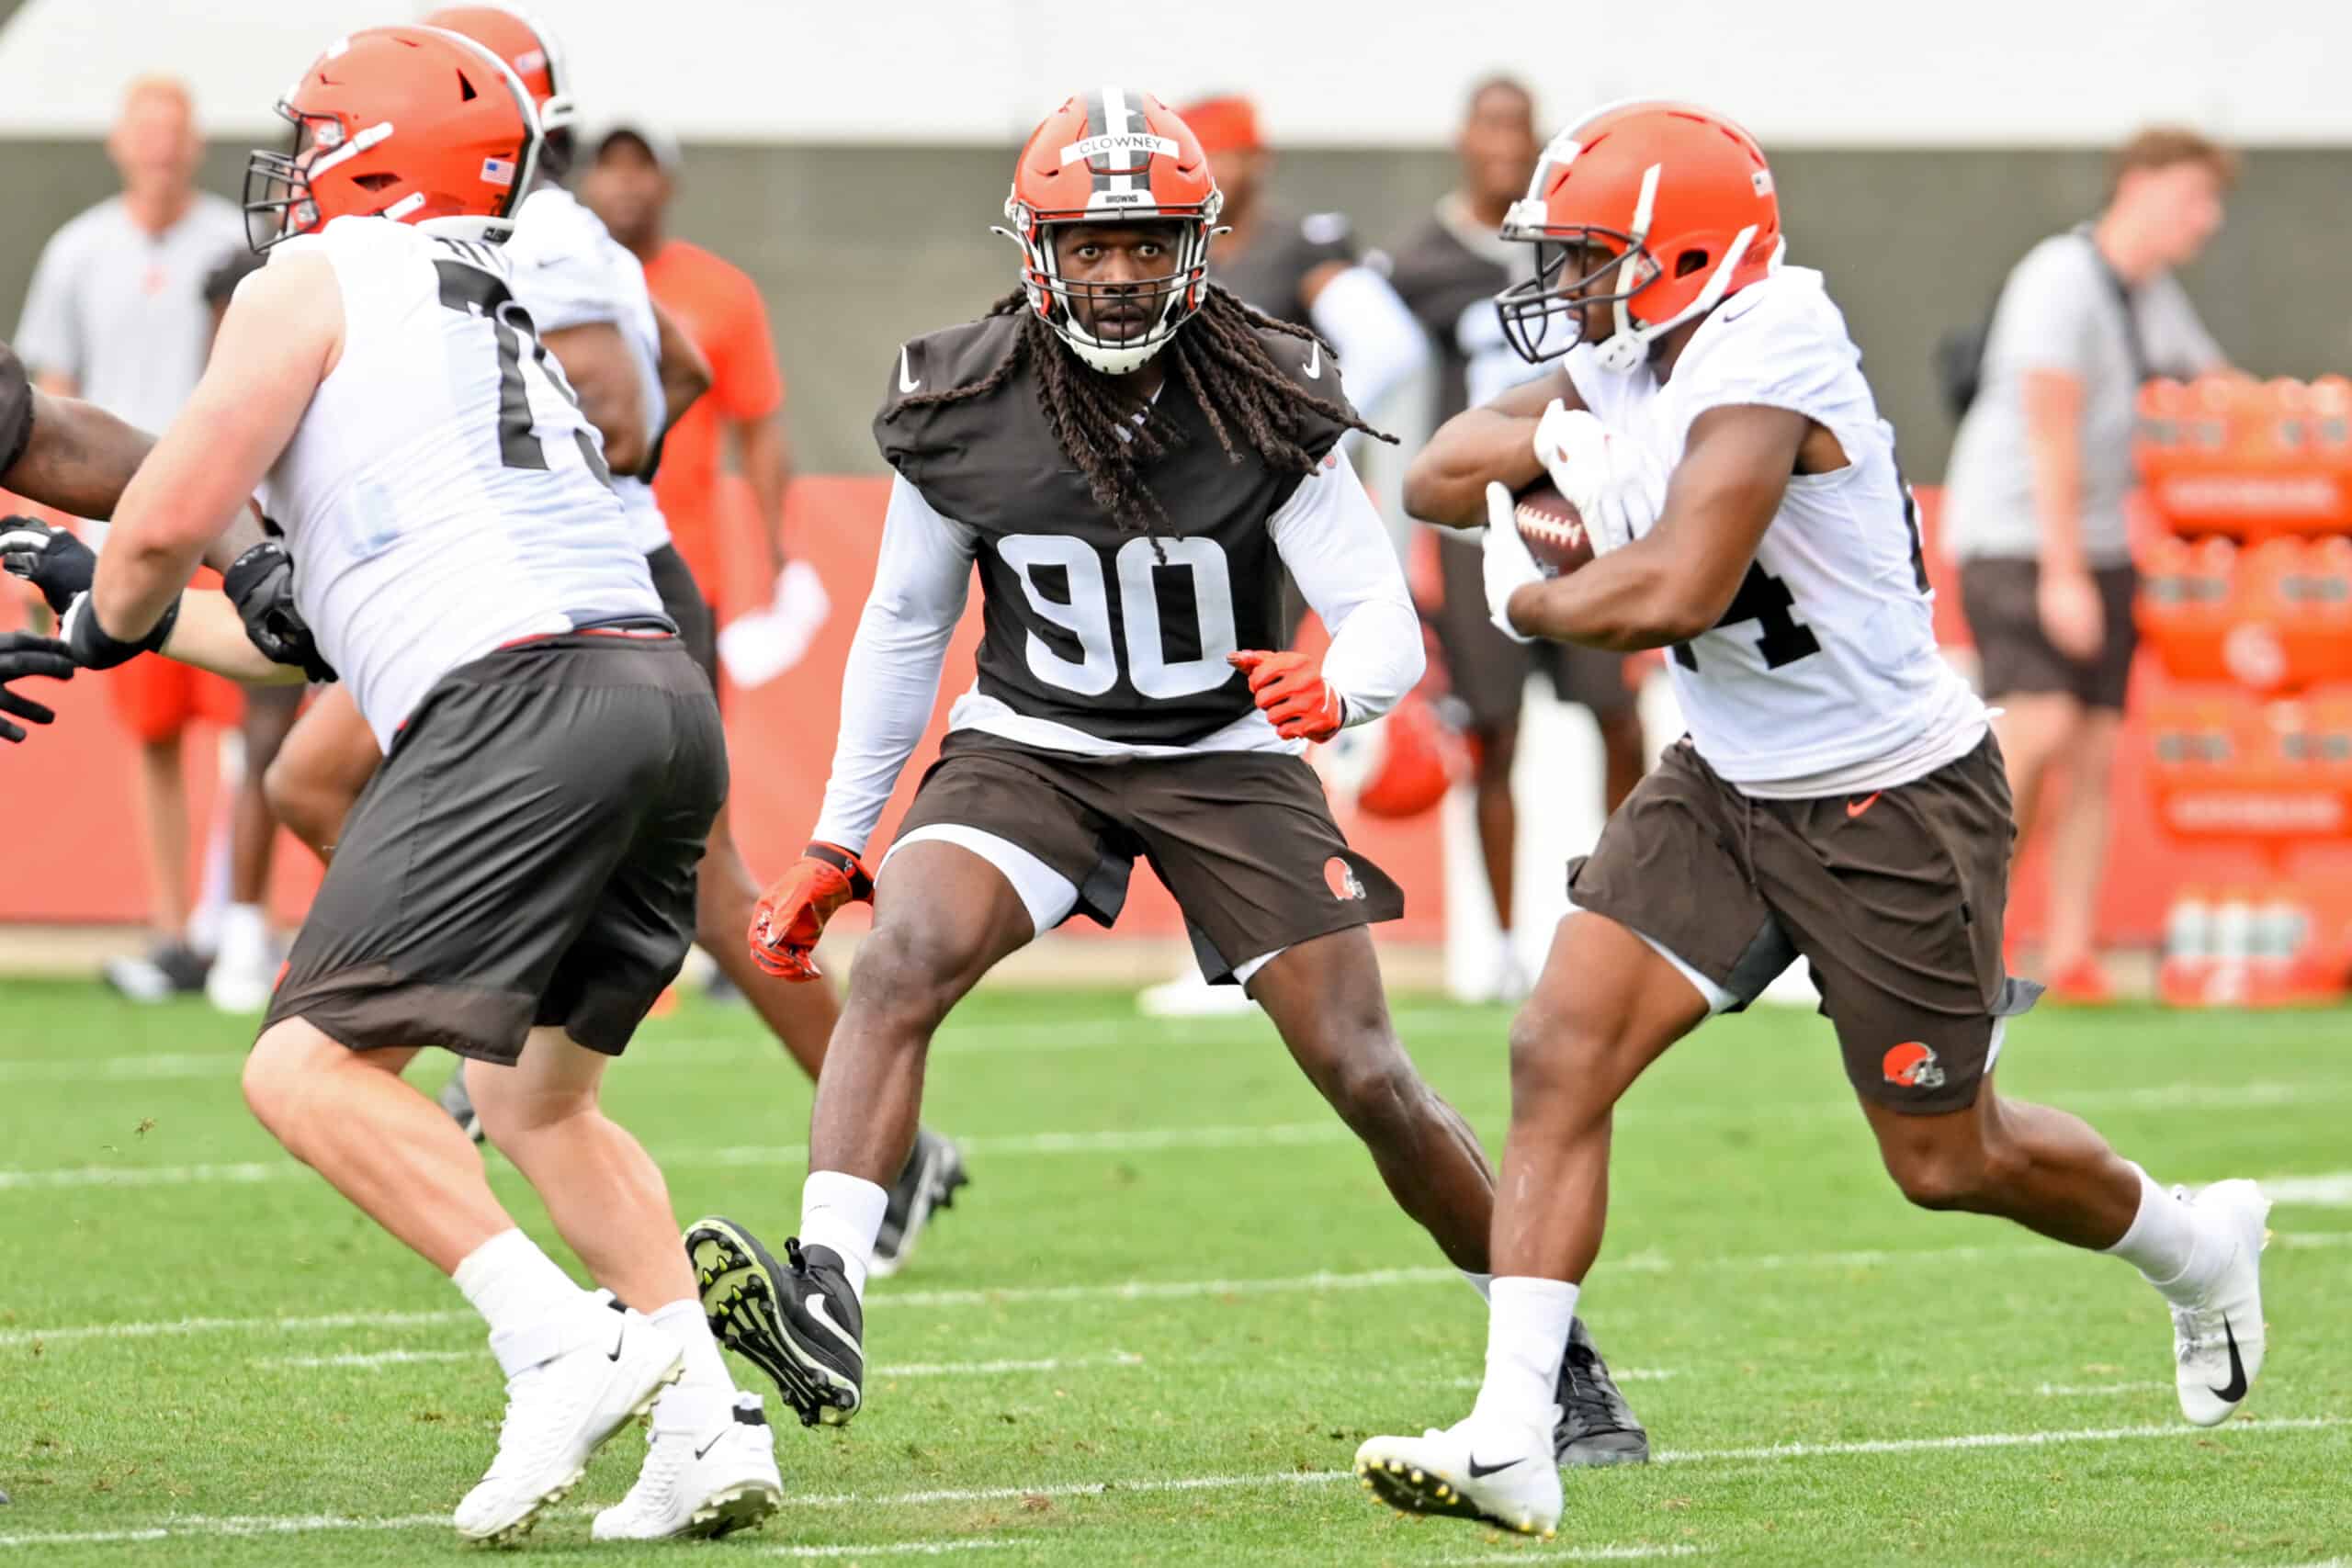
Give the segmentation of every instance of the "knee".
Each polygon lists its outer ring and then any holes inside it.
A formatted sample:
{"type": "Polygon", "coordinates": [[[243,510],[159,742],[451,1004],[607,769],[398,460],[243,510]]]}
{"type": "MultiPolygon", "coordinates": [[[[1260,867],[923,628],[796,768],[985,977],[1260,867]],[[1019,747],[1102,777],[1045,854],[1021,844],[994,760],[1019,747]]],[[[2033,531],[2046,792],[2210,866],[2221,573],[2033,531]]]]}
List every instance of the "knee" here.
{"type": "MultiPolygon", "coordinates": [[[[2018,1157],[1998,1136],[1987,1135],[1982,1128],[1937,1128],[1924,1121],[1917,1129],[1899,1129],[1894,1136],[1882,1138],[1882,1155],[1889,1173],[1908,1201],[1926,1210],[1975,1212],[1988,1208],[1993,1198],[2005,1189],[2015,1170],[2018,1157]]],[[[1965,1112],[1935,1121],[1974,1122],[1965,1112]]]]}
{"type": "Polygon", "coordinates": [[[262,791],[272,814],[302,841],[315,848],[332,840],[334,822],[324,802],[324,794],[316,776],[300,766],[299,758],[283,750],[269,761],[262,775],[262,791]]]}
{"type": "Polygon", "coordinates": [[[304,1122],[303,1111],[316,1073],[337,1065],[330,1058],[321,1060],[299,1021],[289,1021],[266,1031],[247,1055],[242,1070],[241,1086],[245,1102],[256,1120],[282,1144],[296,1153],[304,1122]]]}
{"type": "Polygon", "coordinates": [[[882,921],[857,953],[850,981],[850,1008],[926,1039],[969,986],[966,976],[978,964],[965,944],[939,932],[922,931],[905,921],[882,921]]]}
{"type": "Polygon", "coordinates": [[[1617,1030],[1581,1011],[1551,1008],[1539,998],[1529,1000],[1513,1020],[1509,1038],[1509,1061],[1514,1110],[1539,1103],[1574,1102],[1584,1087],[1610,1078],[1609,1061],[1618,1049],[1617,1030]]]}
{"type": "Polygon", "coordinates": [[[517,1093],[512,1070],[493,1067],[478,1071],[469,1064],[464,1068],[468,1093],[479,1119],[482,1138],[500,1149],[509,1152],[536,1135],[599,1113],[599,1100],[594,1087],[556,1092],[542,1089],[527,1094],[517,1093]]]}
{"type": "Polygon", "coordinates": [[[1508,792],[1515,761],[1517,730],[1515,725],[1503,725],[1479,729],[1475,737],[1477,742],[1474,782],[1480,790],[1508,792]]]}
{"type": "Polygon", "coordinates": [[[1419,1122],[1421,1109],[1430,1097],[1427,1087],[1393,1035],[1385,1031],[1360,1037],[1352,1048],[1337,1053],[1333,1064],[1317,1076],[1320,1089],[1342,1121],[1363,1136],[1374,1139],[1419,1122]]]}

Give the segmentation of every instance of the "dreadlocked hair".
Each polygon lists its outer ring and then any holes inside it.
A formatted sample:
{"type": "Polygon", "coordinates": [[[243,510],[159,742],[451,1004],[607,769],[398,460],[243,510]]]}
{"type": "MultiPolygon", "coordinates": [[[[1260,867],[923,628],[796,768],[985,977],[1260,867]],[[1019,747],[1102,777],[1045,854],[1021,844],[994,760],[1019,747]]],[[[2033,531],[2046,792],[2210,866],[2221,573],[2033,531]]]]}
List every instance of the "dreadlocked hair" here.
{"type": "MultiPolygon", "coordinates": [[[[1175,532],[1164,507],[1143,480],[1143,470],[1171,450],[1173,434],[1166,424],[1135,418],[1148,406],[1124,391],[1123,379],[1091,373],[1073,354],[1062,352],[1052,329],[1030,305],[1024,289],[1017,288],[989,307],[988,317],[1021,313],[1021,330],[1006,357],[984,377],[967,385],[907,398],[890,412],[984,398],[1001,389],[1028,358],[1036,361],[1040,409],[1062,453],[1087,479],[1091,498],[1125,531],[1148,534],[1175,532]]],[[[1255,333],[1261,328],[1330,348],[1313,330],[1263,315],[1218,285],[1208,284],[1202,305],[1162,351],[1210,425],[1229,463],[1252,453],[1275,472],[1314,473],[1319,459],[1300,443],[1311,416],[1394,445],[1397,437],[1371,427],[1345,405],[1308,392],[1284,373],[1255,333]]]]}

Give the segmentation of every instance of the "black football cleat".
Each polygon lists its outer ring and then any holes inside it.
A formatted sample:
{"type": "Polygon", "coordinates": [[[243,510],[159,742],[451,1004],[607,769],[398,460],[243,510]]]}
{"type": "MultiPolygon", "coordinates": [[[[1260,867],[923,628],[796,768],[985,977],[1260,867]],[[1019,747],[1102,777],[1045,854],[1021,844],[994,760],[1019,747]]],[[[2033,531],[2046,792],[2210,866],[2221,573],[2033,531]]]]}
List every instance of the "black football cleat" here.
{"type": "Polygon", "coordinates": [[[1574,1320],[1556,1389],[1561,1416],[1555,1435],[1555,1458],[1562,1468],[1646,1463],[1649,1458],[1648,1436],[1611,1375],[1581,1317],[1574,1320]]]}
{"type": "Polygon", "coordinates": [[[919,1127],[914,1146],[904,1168],[888,1191],[887,1208],[876,1239],[871,1267],[872,1275],[887,1277],[896,1273],[910,1259],[916,1241],[935,1209],[952,1208],[956,1190],[969,1183],[959,1147],[945,1137],[919,1127]]]}
{"type": "Polygon", "coordinates": [[[700,1219],[685,1232],[684,1244],[694,1268],[708,1325],[715,1337],[766,1372],[806,1426],[847,1424],[862,1407],[862,1310],[838,1255],[828,1247],[803,1247],[797,1238],[786,1241],[786,1262],[781,1265],[748,1230],[721,1216],[700,1219]]]}

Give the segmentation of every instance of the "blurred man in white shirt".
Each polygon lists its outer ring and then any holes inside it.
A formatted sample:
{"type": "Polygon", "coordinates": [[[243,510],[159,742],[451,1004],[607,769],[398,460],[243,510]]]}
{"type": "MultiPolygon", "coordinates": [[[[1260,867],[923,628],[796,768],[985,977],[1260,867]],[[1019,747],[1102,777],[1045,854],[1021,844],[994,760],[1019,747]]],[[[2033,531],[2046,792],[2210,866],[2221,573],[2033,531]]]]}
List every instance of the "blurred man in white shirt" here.
{"type": "MultiPolygon", "coordinates": [[[[203,289],[209,274],[245,243],[243,217],[235,206],[194,186],[203,147],[187,89],[175,79],[153,75],[131,83],[107,145],[124,188],[60,229],[42,251],[14,344],[42,392],[84,398],[142,430],[167,428],[202,371],[213,324],[203,289]]],[[[203,987],[206,964],[187,941],[191,913],[189,805],[180,737],[195,718],[232,727],[242,716],[242,699],[230,682],[157,658],[138,660],[108,685],[118,713],[140,742],[139,782],[154,946],[147,956],[109,964],[107,980],[135,1000],[152,1000],[203,987]]],[[[260,912],[254,905],[243,912],[259,938],[260,912]]],[[[104,526],[91,524],[83,530],[96,545],[104,526]]]]}

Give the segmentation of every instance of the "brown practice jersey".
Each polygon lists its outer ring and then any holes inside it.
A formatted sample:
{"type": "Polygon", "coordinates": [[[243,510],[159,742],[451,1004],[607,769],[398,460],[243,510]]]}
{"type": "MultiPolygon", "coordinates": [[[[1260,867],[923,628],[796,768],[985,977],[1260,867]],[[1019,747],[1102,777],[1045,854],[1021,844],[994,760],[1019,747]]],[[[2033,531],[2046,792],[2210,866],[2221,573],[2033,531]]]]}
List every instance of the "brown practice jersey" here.
{"type": "MultiPolygon", "coordinates": [[[[1011,313],[948,328],[909,342],[891,367],[888,394],[873,427],[883,457],[936,513],[975,532],[985,632],[978,656],[978,690],[1021,715],[1061,725],[1117,746],[1191,746],[1247,715],[1254,706],[1245,679],[1225,662],[1230,650],[1282,647],[1278,594],[1283,574],[1269,523],[1304,478],[1271,469],[1242,444],[1239,461],[1229,458],[1181,375],[1171,374],[1146,417],[1172,431],[1172,449],[1141,475],[1169,517],[1169,531],[1148,536],[1116,521],[1097,502],[1047,425],[1033,356],[991,394],[946,404],[908,406],[910,399],[981,381],[1013,351],[1023,321],[1011,313]]],[[[1306,391],[1344,407],[1336,367],[1308,342],[1263,327],[1259,334],[1272,358],[1306,391]]],[[[1341,428],[1303,409],[1294,439],[1319,460],[1329,458],[1341,428]]]]}
{"type": "Polygon", "coordinates": [[[1325,212],[1298,216],[1278,209],[1266,211],[1252,230],[1247,249],[1219,253],[1212,261],[1211,276],[1249,305],[1265,314],[1301,326],[1312,326],[1304,295],[1306,280],[1315,270],[1331,262],[1351,265],[1360,259],[1350,221],[1343,213],[1325,212]]]}

